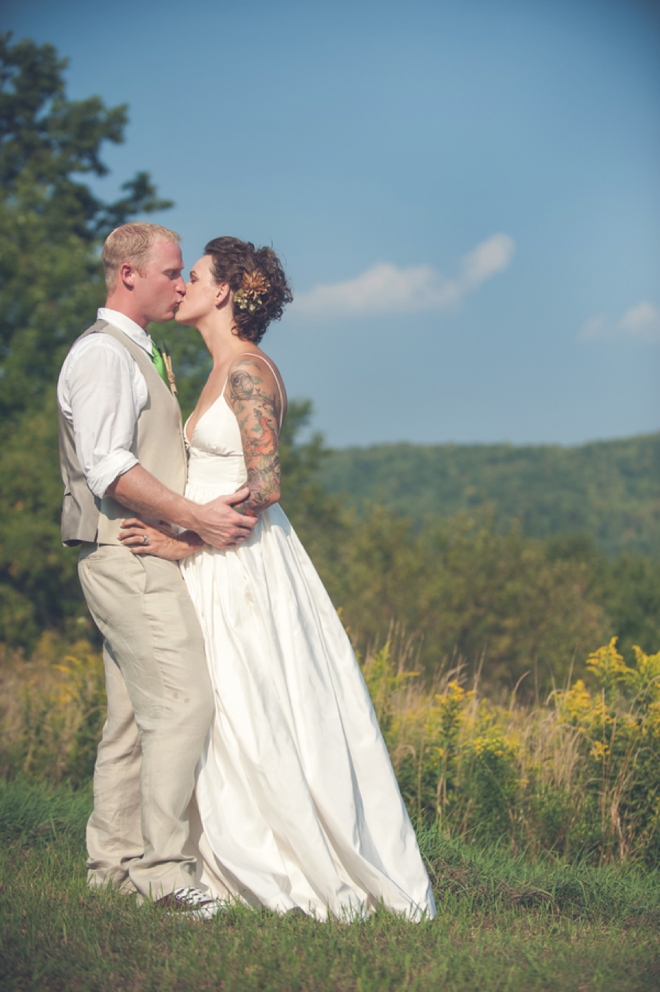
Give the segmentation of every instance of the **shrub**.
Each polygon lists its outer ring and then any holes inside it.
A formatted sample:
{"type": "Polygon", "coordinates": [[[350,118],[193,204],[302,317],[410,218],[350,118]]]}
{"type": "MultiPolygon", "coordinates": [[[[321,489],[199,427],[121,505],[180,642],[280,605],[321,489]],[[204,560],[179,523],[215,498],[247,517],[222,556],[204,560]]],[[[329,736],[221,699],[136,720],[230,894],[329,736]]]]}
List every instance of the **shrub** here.
{"type": "Polygon", "coordinates": [[[93,772],[96,750],[105,717],[105,698],[103,665],[101,657],[85,639],[67,645],[53,634],[42,634],[31,661],[25,662],[20,655],[5,656],[0,672],[0,715],[3,731],[0,741],[0,775],[7,778],[22,774],[51,782],[67,781],[77,787],[88,781],[93,772]]]}
{"type": "Polygon", "coordinates": [[[393,657],[390,643],[365,662],[365,671],[405,800],[413,815],[422,820],[437,820],[446,834],[501,841],[533,851],[547,850],[597,861],[626,860],[660,861],[660,653],[650,656],[636,647],[633,666],[626,665],[613,640],[587,657],[588,682],[579,679],[572,687],[552,692],[544,704],[517,706],[514,694],[507,708],[479,695],[477,686],[467,690],[451,671],[433,692],[393,657]]]}

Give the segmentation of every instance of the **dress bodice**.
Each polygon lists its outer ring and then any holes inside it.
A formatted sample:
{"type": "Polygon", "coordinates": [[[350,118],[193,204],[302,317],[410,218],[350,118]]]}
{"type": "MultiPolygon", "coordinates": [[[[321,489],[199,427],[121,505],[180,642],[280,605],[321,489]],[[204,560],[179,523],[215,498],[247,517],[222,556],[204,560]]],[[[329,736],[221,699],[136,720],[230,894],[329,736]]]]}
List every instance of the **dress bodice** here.
{"type": "MultiPolygon", "coordinates": [[[[192,435],[188,439],[188,420],[184,428],[184,439],[189,452],[188,477],[186,496],[196,502],[201,503],[207,502],[216,497],[234,492],[246,483],[248,475],[243,452],[242,441],[237,419],[224,397],[224,385],[220,395],[198,420],[192,435]]],[[[266,365],[274,375],[280,399],[280,410],[279,427],[281,431],[284,411],[284,397],[278,374],[265,356],[247,352],[245,356],[255,358],[266,365]]]]}
{"type": "Polygon", "coordinates": [[[185,429],[189,457],[187,494],[197,502],[204,502],[204,494],[197,489],[209,489],[208,499],[234,492],[247,481],[247,473],[238,423],[234,414],[226,402],[223,392],[210,408],[199,418],[191,438],[187,437],[188,423],[185,429]],[[192,494],[193,486],[196,494],[192,494]]]}

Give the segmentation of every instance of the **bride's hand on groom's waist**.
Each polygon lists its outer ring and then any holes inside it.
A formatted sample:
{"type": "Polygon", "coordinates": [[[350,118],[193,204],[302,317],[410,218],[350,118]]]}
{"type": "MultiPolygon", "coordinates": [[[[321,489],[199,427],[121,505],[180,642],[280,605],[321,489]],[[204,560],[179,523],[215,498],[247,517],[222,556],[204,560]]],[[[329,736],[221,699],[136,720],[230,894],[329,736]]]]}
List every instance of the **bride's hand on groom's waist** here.
{"type": "Polygon", "coordinates": [[[204,546],[204,542],[198,535],[191,531],[185,531],[177,534],[168,523],[153,525],[146,523],[138,518],[131,518],[122,521],[122,528],[119,535],[120,541],[135,555],[150,555],[173,561],[181,560],[204,546]]]}

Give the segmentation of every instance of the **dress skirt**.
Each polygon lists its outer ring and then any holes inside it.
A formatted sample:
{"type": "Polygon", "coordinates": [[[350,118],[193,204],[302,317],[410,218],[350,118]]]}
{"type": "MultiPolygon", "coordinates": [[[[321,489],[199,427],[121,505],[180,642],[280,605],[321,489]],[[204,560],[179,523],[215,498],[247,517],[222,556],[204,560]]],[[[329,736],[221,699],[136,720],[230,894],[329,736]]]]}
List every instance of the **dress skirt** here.
{"type": "MultiPolygon", "coordinates": [[[[276,504],[262,514],[249,540],[233,550],[204,549],[182,562],[183,575],[201,623],[215,697],[215,716],[199,767],[195,795],[200,820],[191,829],[199,857],[199,880],[220,898],[231,898],[281,913],[298,908],[322,920],[330,914],[342,920],[367,915],[379,906],[415,920],[436,915],[432,891],[362,674],[344,628],[317,573],[281,507],[276,504]]],[[[215,487],[189,484],[186,496],[200,503],[219,495],[215,487]]]]}

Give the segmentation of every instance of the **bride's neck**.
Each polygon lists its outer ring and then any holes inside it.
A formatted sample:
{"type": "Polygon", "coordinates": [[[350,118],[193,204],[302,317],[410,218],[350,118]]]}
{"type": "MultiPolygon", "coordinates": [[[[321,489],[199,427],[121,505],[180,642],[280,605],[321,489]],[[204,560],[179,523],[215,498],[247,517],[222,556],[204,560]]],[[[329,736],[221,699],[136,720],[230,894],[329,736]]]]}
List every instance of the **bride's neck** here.
{"type": "Polygon", "coordinates": [[[198,330],[213,360],[214,369],[231,362],[234,356],[245,349],[245,343],[232,330],[231,316],[223,312],[218,312],[198,325],[198,330]]]}

